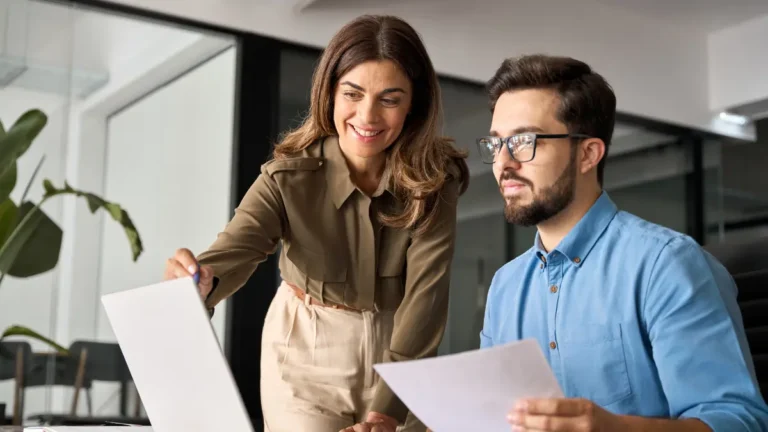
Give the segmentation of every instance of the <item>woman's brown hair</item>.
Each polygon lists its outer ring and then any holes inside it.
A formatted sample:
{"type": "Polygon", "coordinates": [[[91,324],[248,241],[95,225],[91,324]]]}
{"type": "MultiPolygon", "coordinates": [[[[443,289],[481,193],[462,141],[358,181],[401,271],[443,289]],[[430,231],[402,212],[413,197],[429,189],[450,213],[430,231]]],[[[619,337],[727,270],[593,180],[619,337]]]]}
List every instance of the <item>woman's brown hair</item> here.
{"type": "Polygon", "coordinates": [[[454,147],[453,139],[439,135],[442,118],[442,103],[438,79],[430,59],[418,33],[406,22],[396,17],[364,15],[345,25],[329,42],[314,72],[309,113],[301,126],[285,135],[274,150],[274,158],[279,159],[292,157],[319,139],[337,134],[333,119],[334,94],[339,78],[360,64],[369,61],[389,60],[397,64],[411,80],[413,91],[411,110],[400,136],[387,150],[388,163],[392,173],[395,194],[405,203],[404,210],[401,214],[380,214],[380,219],[386,225],[398,228],[410,228],[420,235],[432,226],[438,215],[440,194],[449,173],[456,172],[461,185],[460,194],[468,188],[469,174],[465,160],[467,153],[454,147]]]}

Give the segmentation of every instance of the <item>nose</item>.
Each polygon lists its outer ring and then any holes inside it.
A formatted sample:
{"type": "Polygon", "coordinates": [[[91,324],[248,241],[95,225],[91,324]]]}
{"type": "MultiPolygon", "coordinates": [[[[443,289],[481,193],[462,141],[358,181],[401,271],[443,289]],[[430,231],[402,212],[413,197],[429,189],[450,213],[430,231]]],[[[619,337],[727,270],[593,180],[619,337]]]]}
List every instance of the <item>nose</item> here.
{"type": "Polygon", "coordinates": [[[357,115],[364,123],[369,125],[375,123],[378,119],[379,114],[378,110],[378,106],[372,98],[366,98],[358,104],[357,115]]]}
{"type": "Polygon", "coordinates": [[[512,158],[508,149],[506,146],[502,146],[495,158],[494,163],[494,167],[496,171],[500,173],[506,171],[504,170],[511,169],[516,171],[521,168],[522,164],[516,160],[512,158]]]}

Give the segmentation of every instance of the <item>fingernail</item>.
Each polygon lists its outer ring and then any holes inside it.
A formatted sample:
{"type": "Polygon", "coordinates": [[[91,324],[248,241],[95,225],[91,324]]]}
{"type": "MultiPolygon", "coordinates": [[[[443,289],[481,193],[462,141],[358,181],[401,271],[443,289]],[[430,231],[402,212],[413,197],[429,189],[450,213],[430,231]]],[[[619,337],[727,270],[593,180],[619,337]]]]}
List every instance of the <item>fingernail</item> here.
{"type": "Polygon", "coordinates": [[[508,422],[513,423],[519,423],[520,417],[520,415],[516,413],[509,413],[507,416],[507,418],[508,422]]]}
{"type": "Polygon", "coordinates": [[[187,269],[191,275],[195,275],[193,274],[197,273],[197,266],[193,265],[190,265],[187,269]]]}
{"type": "Polygon", "coordinates": [[[526,411],[527,409],[527,402],[525,401],[518,401],[515,405],[515,410],[518,411],[526,411]]]}

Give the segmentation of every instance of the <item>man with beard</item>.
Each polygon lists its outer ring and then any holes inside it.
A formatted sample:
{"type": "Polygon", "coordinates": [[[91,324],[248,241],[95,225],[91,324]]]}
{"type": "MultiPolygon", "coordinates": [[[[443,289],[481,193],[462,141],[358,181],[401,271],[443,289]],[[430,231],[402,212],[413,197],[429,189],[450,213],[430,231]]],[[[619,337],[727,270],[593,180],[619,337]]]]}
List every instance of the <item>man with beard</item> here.
{"type": "Polygon", "coordinates": [[[517,401],[507,418],[515,431],[760,431],[768,429],[768,408],[760,395],[736,297],[736,287],[727,270],[691,238],[619,210],[602,188],[603,172],[614,127],[616,98],[608,83],[585,63],[567,57],[529,56],[504,61],[488,85],[493,116],[490,135],[477,140],[484,161],[492,164],[505,204],[505,216],[509,223],[538,227],[534,247],[499,269],[491,284],[481,336],[482,348],[528,338],[537,339],[567,398],[561,399],[530,399],[517,401]]]}

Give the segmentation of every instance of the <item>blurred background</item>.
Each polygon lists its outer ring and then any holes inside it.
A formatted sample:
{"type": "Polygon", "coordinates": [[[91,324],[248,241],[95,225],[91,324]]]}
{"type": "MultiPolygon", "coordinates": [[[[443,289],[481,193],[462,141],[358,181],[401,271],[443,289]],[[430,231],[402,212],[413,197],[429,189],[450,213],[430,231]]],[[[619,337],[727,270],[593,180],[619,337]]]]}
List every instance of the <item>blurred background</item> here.
{"type": "MultiPolygon", "coordinates": [[[[442,355],[478,348],[486,293],[495,270],[533,245],[534,229],[507,225],[491,166],[481,163],[473,139],[488,132],[490,117],[483,86],[504,58],[529,53],[568,55],[586,61],[609,80],[617,94],[619,114],[603,185],[620,208],[693,237],[704,246],[768,236],[768,62],[762,53],[768,36],[768,2],[757,0],[660,1],[572,0],[507,1],[395,0],[388,3],[352,0],[82,0],[76,1],[0,0],[0,118],[7,131],[24,112],[37,108],[48,116],[47,125],[18,162],[16,186],[9,197],[18,204],[28,185],[26,200],[41,201],[44,178],[96,194],[125,208],[141,236],[144,251],[134,263],[125,231],[104,210],[92,214],[85,199],[65,195],[45,202],[44,210],[63,232],[57,266],[32,277],[8,277],[0,280],[0,330],[19,324],[42,334],[70,351],[58,354],[51,344],[20,336],[5,339],[29,344],[0,358],[0,416],[9,422],[122,419],[146,421],[99,300],[102,294],[159,282],[166,258],[181,246],[202,252],[229,220],[233,210],[270,154],[270,142],[301,119],[308,106],[311,76],[324,44],[342,24],[362,13],[387,13],[404,17],[421,33],[440,76],[445,110],[444,131],[470,152],[471,186],[460,202],[458,241],[453,269],[449,326],[440,350],[442,355]],[[18,353],[24,353],[25,381],[16,381],[18,353]],[[87,362],[79,354],[87,347],[87,362]]],[[[274,257],[260,266],[245,288],[218,308],[212,321],[255,425],[260,426],[258,359],[262,320],[279,280],[274,257]]]]}

